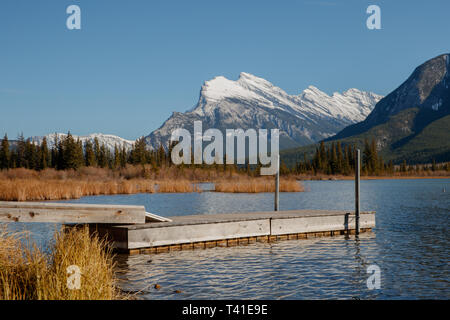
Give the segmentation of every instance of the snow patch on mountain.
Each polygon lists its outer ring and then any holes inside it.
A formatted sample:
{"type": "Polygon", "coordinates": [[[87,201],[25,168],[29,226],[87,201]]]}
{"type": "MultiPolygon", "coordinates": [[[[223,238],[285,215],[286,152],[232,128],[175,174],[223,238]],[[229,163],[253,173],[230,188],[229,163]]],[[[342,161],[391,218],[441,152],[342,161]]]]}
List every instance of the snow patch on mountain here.
{"type": "Polygon", "coordinates": [[[280,128],[280,135],[291,141],[287,146],[302,145],[319,141],[332,135],[350,124],[364,120],[382,96],[353,88],[341,93],[335,92],[331,96],[323,92],[314,86],[310,86],[298,95],[291,95],[264,79],[248,73],[242,72],[236,81],[219,76],[205,82],[201,88],[198,103],[191,109],[184,113],[175,112],[161,127],[146,137],[147,143],[156,148],[161,143],[166,146],[173,130],[180,127],[189,128],[193,125],[193,121],[199,120],[204,123],[204,127],[221,129],[228,128],[280,128]]]}
{"type": "Polygon", "coordinates": [[[242,72],[237,81],[230,80],[222,76],[217,77],[205,83],[202,87],[198,104],[191,110],[199,115],[203,115],[214,110],[221,102],[231,99],[240,99],[266,108],[286,110],[303,119],[307,118],[311,115],[322,117],[328,117],[339,118],[350,123],[361,121],[370,113],[374,106],[382,97],[374,93],[366,92],[353,88],[341,93],[335,92],[331,97],[314,86],[310,86],[298,95],[290,95],[280,88],[275,86],[268,81],[250,74],[242,72]]]}

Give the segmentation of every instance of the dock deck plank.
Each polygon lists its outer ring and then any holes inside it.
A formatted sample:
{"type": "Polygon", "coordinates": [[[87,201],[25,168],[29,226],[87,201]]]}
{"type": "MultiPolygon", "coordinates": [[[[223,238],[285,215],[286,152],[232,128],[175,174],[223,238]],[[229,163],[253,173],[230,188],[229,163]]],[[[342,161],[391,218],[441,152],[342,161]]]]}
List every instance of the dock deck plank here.
{"type": "Polygon", "coordinates": [[[145,224],[145,206],[104,205],[61,203],[25,202],[6,202],[0,201],[0,222],[39,222],[62,223],[68,224],[72,223],[81,224],[101,223],[110,224],[145,224]]]}

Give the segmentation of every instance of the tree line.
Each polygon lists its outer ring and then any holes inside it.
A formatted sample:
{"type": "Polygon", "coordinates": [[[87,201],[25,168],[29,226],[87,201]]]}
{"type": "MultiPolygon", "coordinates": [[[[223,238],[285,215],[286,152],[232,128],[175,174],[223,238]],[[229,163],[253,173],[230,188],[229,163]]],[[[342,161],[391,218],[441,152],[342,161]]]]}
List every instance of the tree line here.
{"type": "MultiPolygon", "coordinates": [[[[39,171],[48,168],[53,168],[59,170],[78,169],[82,167],[95,167],[115,169],[124,168],[127,164],[136,165],[149,165],[154,169],[173,166],[170,155],[176,142],[168,145],[166,150],[162,145],[154,149],[148,148],[144,137],[137,139],[129,151],[123,146],[116,146],[111,150],[95,138],[92,142],[88,140],[83,143],[79,138],[75,139],[70,132],[60,139],[56,134],[51,148],[45,136],[39,145],[29,138],[25,139],[22,134],[18,136],[15,146],[12,148],[6,133],[0,144],[0,169],[25,168],[39,171]]],[[[210,165],[193,163],[193,154],[191,153],[191,164],[181,164],[178,168],[197,168],[239,172],[251,175],[259,175],[261,165],[214,164],[210,165]]]]}
{"type": "MultiPolygon", "coordinates": [[[[303,160],[298,161],[294,169],[295,173],[300,174],[306,174],[349,175],[354,173],[356,161],[356,147],[351,145],[344,146],[340,141],[334,142],[326,146],[322,140],[319,147],[316,148],[314,156],[311,160],[307,160],[306,154],[304,154],[303,160]]],[[[364,175],[390,175],[396,172],[405,173],[413,171],[417,173],[428,170],[432,171],[443,170],[450,171],[450,163],[438,164],[433,160],[432,165],[410,165],[404,160],[400,166],[395,166],[392,161],[385,162],[382,156],[377,149],[376,142],[374,139],[369,142],[366,138],[361,156],[361,173],[364,175]]]]}
{"type": "Polygon", "coordinates": [[[6,133],[1,141],[0,148],[0,169],[24,168],[38,170],[49,168],[60,170],[72,169],[76,170],[82,167],[97,167],[115,169],[124,167],[128,164],[150,164],[156,167],[165,164],[170,166],[168,154],[162,146],[156,150],[148,150],[144,138],[139,138],[135,143],[132,149],[128,150],[123,146],[115,146],[113,152],[96,138],[92,141],[87,140],[84,144],[79,138],[75,139],[70,132],[65,137],[59,138],[55,133],[55,139],[50,147],[46,137],[43,138],[40,144],[33,142],[30,138],[25,139],[23,134],[19,135],[14,147],[12,148],[6,133]]]}
{"type": "MultiPolygon", "coordinates": [[[[137,139],[130,151],[123,146],[116,145],[112,151],[95,137],[93,141],[88,140],[83,143],[79,138],[75,139],[70,132],[65,136],[59,139],[56,133],[51,148],[45,136],[40,144],[33,142],[30,138],[26,139],[20,134],[13,149],[6,134],[1,141],[0,148],[0,169],[24,168],[38,170],[49,168],[60,170],[72,169],[76,170],[82,167],[97,167],[115,169],[124,168],[127,164],[136,165],[150,165],[156,169],[164,166],[168,167],[172,166],[170,155],[175,144],[170,144],[166,150],[162,145],[155,149],[148,148],[144,137],[137,139]]],[[[317,147],[313,158],[308,160],[305,153],[302,160],[297,161],[295,166],[290,168],[281,160],[280,167],[281,175],[301,174],[352,175],[355,169],[356,157],[356,147],[351,145],[344,145],[338,141],[326,146],[323,142],[317,147]]],[[[375,140],[370,142],[366,139],[362,153],[362,175],[388,175],[397,172],[405,173],[414,171],[418,173],[422,171],[431,170],[431,171],[444,170],[450,171],[450,163],[438,164],[433,160],[432,165],[408,165],[405,160],[400,166],[394,166],[392,160],[386,163],[378,152],[375,140]]],[[[262,164],[252,165],[235,165],[217,164],[209,165],[181,164],[181,170],[185,167],[206,168],[239,172],[254,176],[258,176],[262,164]]]]}

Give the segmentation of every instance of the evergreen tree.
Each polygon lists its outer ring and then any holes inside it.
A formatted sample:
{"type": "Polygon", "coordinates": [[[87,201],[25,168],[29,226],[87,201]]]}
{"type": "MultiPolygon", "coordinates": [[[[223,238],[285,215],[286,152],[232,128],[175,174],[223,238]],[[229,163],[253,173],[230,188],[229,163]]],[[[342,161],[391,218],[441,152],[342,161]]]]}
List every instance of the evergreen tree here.
{"type": "Polygon", "coordinates": [[[320,165],[317,170],[324,171],[325,168],[326,170],[327,164],[327,153],[325,149],[325,146],[323,141],[322,140],[320,144],[319,155],[319,161],[320,165]]]}
{"type": "Polygon", "coordinates": [[[26,167],[26,158],[25,160],[26,145],[25,140],[22,132],[18,137],[17,140],[16,156],[15,157],[15,167],[19,167],[18,168],[22,167],[26,167]]]}
{"type": "Polygon", "coordinates": [[[51,167],[53,168],[57,168],[58,166],[58,156],[59,158],[58,151],[58,138],[56,134],[55,132],[55,134],[53,144],[50,152],[51,156],[50,158],[51,162],[51,167]]]}
{"type": "Polygon", "coordinates": [[[351,170],[350,159],[351,146],[346,147],[348,148],[344,148],[344,156],[342,168],[344,174],[347,175],[349,174],[351,170]]]}
{"type": "Polygon", "coordinates": [[[370,148],[371,156],[371,162],[372,174],[378,174],[379,168],[379,164],[377,152],[376,143],[375,139],[372,139],[370,148]]]}
{"type": "Polygon", "coordinates": [[[60,160],[59,161],[59,169],[72,169],[76,170],[84,165],[84,160],[82,143],[78,138],[77,142],[73,137],[69,131],[67,135],[60,143],[58,150],[60,160]]]}
{"type": "Polygon", "coordinates": [[[38,169],[39,165],[38,154],[36,146],[33,142],[32,144],[30,137],[25,142],[25,147],[24,162],[23,167],[27,168],[28,169],[38,169]]]}
{"type": "Polygon", "coordinates": [[[337,173],[343,174],[343,163],[344,161],[343,157],[342,146],[340,141],[338,141],[337,144],[337,151],[336,149],[337,156],[337,160],[336,169],[337,173]]]}
{"type": "Polygon", "coordinates": [[[318,148],[316,148],[315,157],[314,155],[313,162],[313,166],[315,170],[314,170],[315,172],[320,171],[322,170],[321,153],[318,148]]]}
{"type": "Polygon", "coordinates": [[[100,149],[100,145],[97,137],[95,137],[94,140],[94,147],[95,161],[96,165],[100,166],[99,160],[100,158],[100,154],[101,150],[100,149]]]}
{"type": "Polygon", "coordinates": [[[10,162],[11,158],[10,151],[10,147],[7,134],[5,134],[0,146],[0,169],[6,169],[10,168],[10,162]]]}
{"type": "Polygon", "coordinates": [[[333,142],[331,146],[330,159],[330,168],[331,174],[336,174],[337,172],[337,163],[338,165],[337,157],[336,146],[334,142],[333,142]]]}
{"type": "MultiPolygon", "coordinates": [[[[110,168],[111,169],[113,168],[114,164],[114,160],[113,155],[112,155],[110,150],[105,146],[106,156],[106,166],[110,168]]],[[[102,146],[104,146],[103,144],[102,146]]]]}
{"type": "Polygon", "coordinates": [[[51,166],[51,162],[50,155],[47,143],[47,141],[46,137],[44,137],[39,151],[39,168],[41,169],[45,169],[50,166],[51,166]]]}
{"type": "Polygon", "coordinates": [[[155,157],[154,153],[150,153],[147,151],[146,144],[144,137],[137,139],[132,149],[131,154],[131,163],[134,164],[139,164],[143,165],[149,162],[148,161],[149,159],[153,166],[157,165],[156,164],[155,157]]]}
{"type": "Polygon", "coordinates": [[[106,168],[108,165],[108,161],[107,152],[106,148],[104,144],[103,143],[100,147],[98,157],[98,166],[102,168],[106,168]]]}
{"type": "Polygon", "coordinates": [[[158,149],[157,156],[157,162],[158,166],[163,166],[161,165],[166,164],[166,155],[165,150],[162,144],[161,144],[158,149]]]}
{"type": "Polygon", "coordinates": [[[120,164],[121,168],[124,168],[126,166],[127,160],[127,154],[125,146],[122,146],[122,148],[120,160],[120,164]]]}
{"type": "Polygon", "coordinates": [[[119,149],[117,145],[118,144],[115,144],[114,151],[114,157],[113,168],[119,168],[121,165],[121,157],[119,149]]]}
{"type": "Polygon", "coordinates": [[[84,150],[82,141],[78,138],[77,141],[76,145],[76,149],[75,160],[77,164],[77,169],[84,166],[85,164],[84,154],[84,150]]]}
{"type": "Polygon", "coordinates": [[[87,140],[85,143],[84,148],[84,157],[85,165],[88,167],[93,167],[97,166],[96,157],[93,145],[91,141],[87,140]]]}

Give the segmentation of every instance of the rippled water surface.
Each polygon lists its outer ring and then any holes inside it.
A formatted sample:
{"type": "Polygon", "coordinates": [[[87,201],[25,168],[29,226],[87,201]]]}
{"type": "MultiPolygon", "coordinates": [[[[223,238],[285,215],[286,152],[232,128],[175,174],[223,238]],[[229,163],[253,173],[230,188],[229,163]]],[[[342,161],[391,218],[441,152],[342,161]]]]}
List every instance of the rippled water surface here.
{"type": "MultiPolygon", "coordinates": [[[[361,181],[362,210],[376,210],[376,228],[370,233],[362,234],[358,241],[354,238],[336,237],[286,241],[267,244],[259,243],[246,246],[165,253],[156,255],[119,256],[117,268],[123,290],[140,291],[140,297],[146,299],[348,299],[356,298],[373,299],[450,298],[449,277],[449,249],[450,179],[431,179],[427,180],[381,180],[361,181]],[[366,285],[368,265],[378,265],[381,270],[381,290],[369,290],[366,285]],[[156,283],[162,286],[158,291],[152,287],[156,283]]],[[[229,194],[204,192],[197,194],[148,194],[88,197],[72,202],[129,204],[144,205],[148,211],[166,216],[273,210],[273,194],[229,194]]],[[[298,209],[353,209],[353,181],[312,181],[304,183],[308,191],[303,193],[282,193],[280,199],[281,210],[298,209]]],[[[42,224],[25,226],[34,231],[38,240],[44,241],[55,227],[42,224]]]]}

